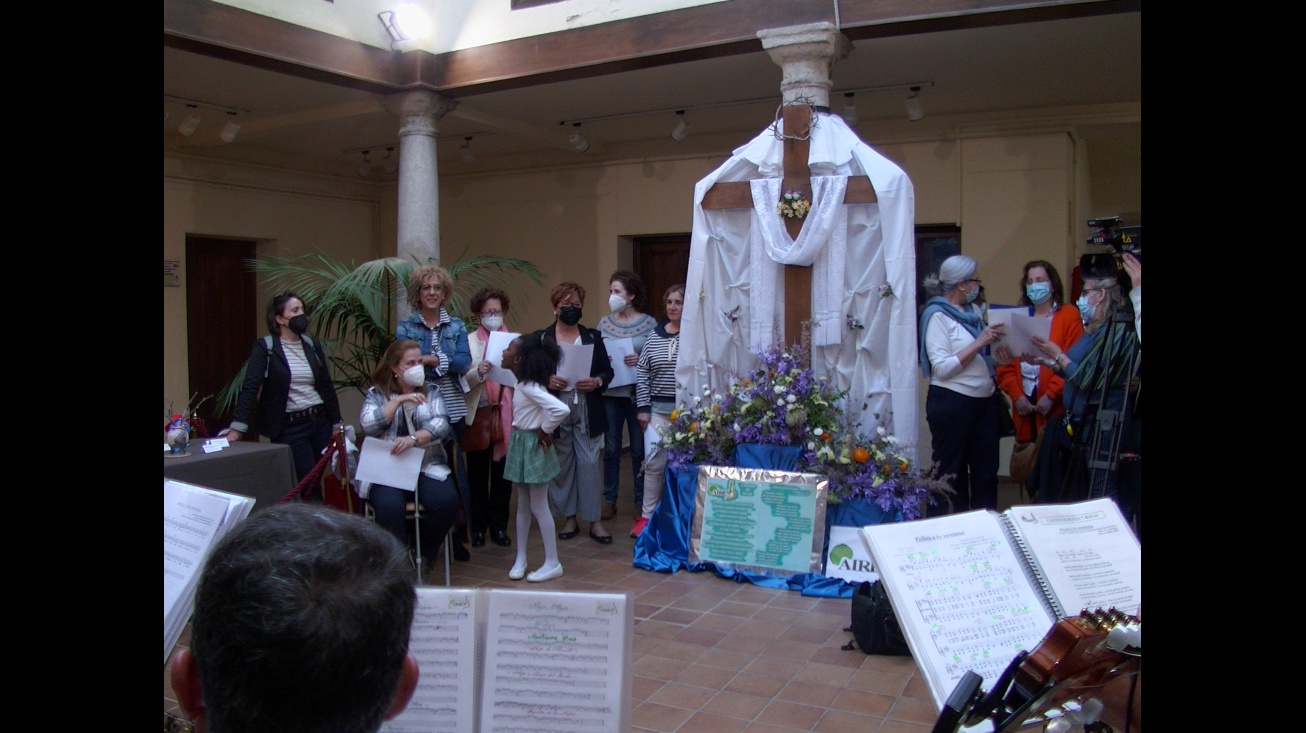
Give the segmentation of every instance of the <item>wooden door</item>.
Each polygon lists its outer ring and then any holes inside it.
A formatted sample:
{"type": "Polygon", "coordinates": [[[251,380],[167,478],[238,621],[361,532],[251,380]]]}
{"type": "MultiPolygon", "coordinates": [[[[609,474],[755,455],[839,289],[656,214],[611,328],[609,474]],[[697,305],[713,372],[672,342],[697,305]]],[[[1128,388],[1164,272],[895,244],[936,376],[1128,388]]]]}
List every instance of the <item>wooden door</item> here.
{"type": "Polygon", "coordinates": [[[187,236],[185,271],[188,345],[188,374],[191,395],[212,396],[200,406],[199,414],[212,434],[230,422],[230,415],[218,415],[214,413],[215,396],[239,371],[249,356],[251,345],[260,333],[255,275],[247,267],[246,261],[256,256],[255,241],[229,240],[187,236]]]}
{"type": "Polygon", "coordinates": [[[660,321],[666,320],[663,293],[669,286],[686,282],[690,248],[690,233],[633,238],[633,259],[637,266],[637,272],[648,290],[649,312],[660,321]]]}

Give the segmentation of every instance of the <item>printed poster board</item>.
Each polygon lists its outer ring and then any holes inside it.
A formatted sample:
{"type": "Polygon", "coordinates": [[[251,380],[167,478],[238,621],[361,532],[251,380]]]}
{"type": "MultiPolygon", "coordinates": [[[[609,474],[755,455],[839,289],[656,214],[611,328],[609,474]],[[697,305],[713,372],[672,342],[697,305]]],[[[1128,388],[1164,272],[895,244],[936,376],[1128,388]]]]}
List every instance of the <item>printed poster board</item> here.
{"type": "Polygon", "coordinates": [[[820,573],[823,565],[827,479],[819,474],[759,469],[700,466],[688,558],[691,563],[705,562],[745,572],[781,577],[804,573],[820,573]]]}

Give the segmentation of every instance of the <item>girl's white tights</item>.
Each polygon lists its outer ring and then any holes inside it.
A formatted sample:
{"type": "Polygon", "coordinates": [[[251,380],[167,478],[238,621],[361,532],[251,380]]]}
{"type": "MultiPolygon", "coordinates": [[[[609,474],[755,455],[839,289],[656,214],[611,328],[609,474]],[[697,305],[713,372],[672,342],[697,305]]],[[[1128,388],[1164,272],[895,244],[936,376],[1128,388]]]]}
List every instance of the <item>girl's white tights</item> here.
{"type": "Polygon", "coordinates": [[[518,496],[516,521],[517,553],[512,572],[518,574],[525,571],[527,564],[527,544],[532,517],[538,522],[544,546],[544,562],[539,571],[548,572],[559,565],[555,522],[548,505],[548,484],[526,484],[514,483],[518,496]]]}

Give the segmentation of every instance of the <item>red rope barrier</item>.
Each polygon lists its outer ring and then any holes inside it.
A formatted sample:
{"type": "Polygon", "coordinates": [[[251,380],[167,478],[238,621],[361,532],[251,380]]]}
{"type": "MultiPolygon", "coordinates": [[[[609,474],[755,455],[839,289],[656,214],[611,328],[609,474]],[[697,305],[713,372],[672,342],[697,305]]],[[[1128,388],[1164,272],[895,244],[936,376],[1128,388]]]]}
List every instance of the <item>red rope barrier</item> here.
{"type": "Polygon", "coordinates": [[[332,437],[327,449],[312,470],[289,492],[280,499],[278,503],[286,503],[294,499],[297,495],[303,498],[307,496],[311,488],[321,481],[327,465],[338,452],[342,462],[346,460],[346,452],[345,439],[342,432],[336,432],[332,437]]]}

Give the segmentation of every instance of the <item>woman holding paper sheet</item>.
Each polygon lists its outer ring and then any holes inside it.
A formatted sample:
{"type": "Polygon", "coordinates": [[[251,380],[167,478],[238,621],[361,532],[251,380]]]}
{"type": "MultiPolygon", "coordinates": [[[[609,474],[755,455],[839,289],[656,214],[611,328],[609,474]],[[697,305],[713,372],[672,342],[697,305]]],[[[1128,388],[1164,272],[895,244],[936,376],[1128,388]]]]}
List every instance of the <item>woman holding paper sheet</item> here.
{"type": "Polygon", "coordinates": [[[613,373],[601,333],[597,330],[580,325],[585,294],[584,288],[575,282],[563,282],[552,288],[551,299],[556,319],[554,324],[538,332],[544,342],[558,344],[564,357],[558,373],[550,377],[548,386],[569,408],[571,413],[555,431],[555,443],[560,470],[549,486],[549,501],[554,514],[566,518],[557,537],[566,541],[579,533],[578,519],[590,523],[589,537],[600,544],[611,544],[613,538],[601,522],[602,483],[600,477],[600,456],[607,425],[601,389],[612,381],[613,373]],[[571,371],[566,361],[567,347],[592,345],[590,365],[577,371],[586,375],[571,382],[561,373],[571,371]]]}
{"type": "MultiPolygon", "coordinates": [[[[1041,358],[1041,354],[1013,355],[1003,347],[996,350],[998,361],[996,376],[998,385],[1010,398],[1016,431],[1015,440],[1019,443],[1034,442],[1037,433],[1043,432],[1050,420],[1065,411],[1061,398],[1065,380],[1040,359],[1020,360],[1022,356],[1041,358]]],[[[1063,350],[1068,349],[1083,335],[1084,329],[1077,309],[1064,307],[1064,288],[1056,268],[1048,261],[1036,260],[1025,264],[1020,284],[1021,294],[1018,304],[1027,306],[1030,317],[1050,319],[1049,340],[1063,350]]],[[[1032,474],[1027,484],[1032,495],[1036,494],[1041,482],[1032,474]]]]}
{"type": "MultiPolygon", "coordinates": [[[[372,386],[366,391],[359,421],[367,438],[392,442],[391,453],[396,455],[412,449],[424,451],[416,491],[417,499],[424,508],[421,523],[421,555],[428,563],[435,560],[442,542],[454,522],[458,507],[458,495],[451,478],[443,441],[450,433],[450,424],[439,385],[426,380],[421,347],[413,340],[395,340],[386,350],[372,374],[372,386]]],[[[413,492],[380,484],[373,484],[359,493],[373,506],[377,523],[406,543],[405,503],[414,499],[413,492]]]]}
{"type": "Polygon", "coordinates": [[[509,332],[504,323],[511,302],[508,294],[499,288],[487,287],[477,292],[470,301],[471,312],[476,314],[478,327],[467,336],[473,365],[465,377],[470,388],[465,397],[468,425],[474,424],[478,408],[498,404],[502,438],[487,449],[466,452],[469,486],[471,542],[474,548],[485,545],[487,531],[494,544],[503,547],[511,546],[512,541],[506,530],[508,522],[512,483],[504,478],[504,464],[513,418],[513,389],[486,378],[492,365],[485,357],[491,332],[509,332]]]}
{"type": "MultiPolygon", "coordinates": [[[[603,394],[607,423],[604,454],[604,508],[601,519],[607,520],[616,515],[618,495],[620,462],[624,431],[629,437],[637,522],[643,494],[643,466],[645,454],[632,383],[608,388],[603,394]]],[[[611,275],[608,304],[612,313],[600,319],[598,328],[610,353],[614,352],[612,341],[629,339],[633,350],[622,357],[624,366],[633,371],[648,337],[657,325],[657,319],[645,312],[645,287],[641,279],[632,271],[620,270],[611,275]]]]}
{"type": "MultiPolygon", "coordinates": [[[[996,508],[1000,410],[1005,409],[995,397],[994,365],[988,347],[1002,335],[1003,325],[986,325],[972,304],[978,296],[981,283],[974,258],[958,254],[944,260],[937,276],[929,276],[922,285],[933,296],[927,301],[919,320],[920,347],[919,362],[924,376],[930,380],[926,404],[926,416],[932,439],[933,457],[941,475],[951,475],[953,511],[996,508]]],[[[931,516],[946,513],[942,508],[930,506],[927,511],[931,516]]]]}

